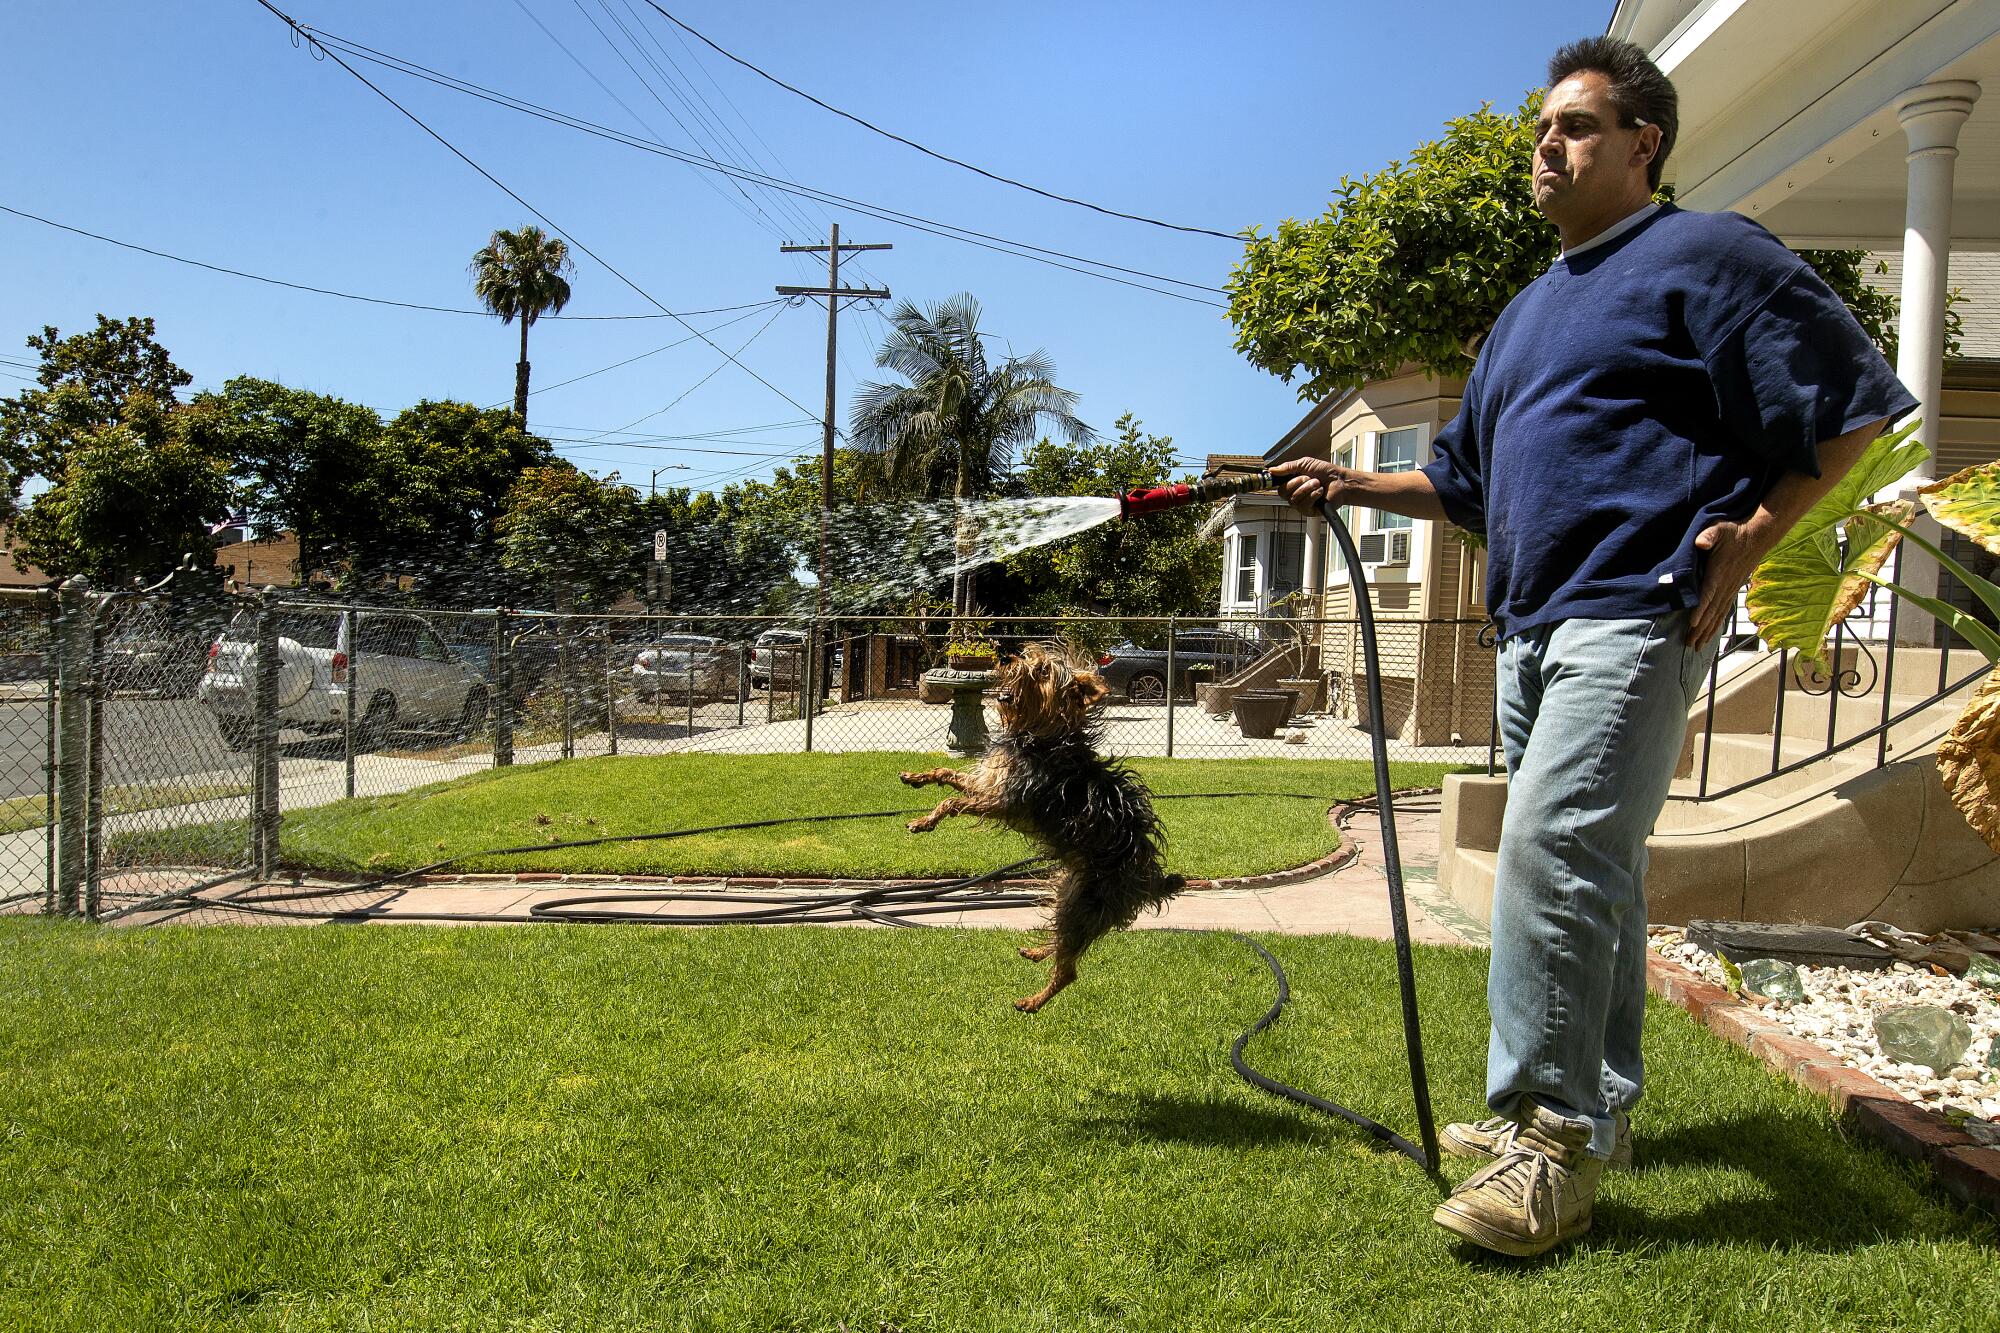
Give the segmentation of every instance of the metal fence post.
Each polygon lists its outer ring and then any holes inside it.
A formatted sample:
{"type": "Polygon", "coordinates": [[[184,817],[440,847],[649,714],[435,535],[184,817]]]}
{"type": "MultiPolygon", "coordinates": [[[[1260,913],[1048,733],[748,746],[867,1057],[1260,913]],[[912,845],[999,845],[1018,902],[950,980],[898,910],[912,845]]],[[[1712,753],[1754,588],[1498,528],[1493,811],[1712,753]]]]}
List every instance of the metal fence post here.
{"type": "Polygon", "coordinates": [[[275,603],[275,589],[268,586],[258,594],[256,617],[256,643],[253,718],[253,790],[251,852],[255,872],[260,879],[269,879],[275,857],[279,817],[277,698],[280,668],[279,626],[275,603]]]}
{"type": "Polygon", "coordinates": [[[818,646],[820,630],[819,622],[816,617],[808,629],[806,657],[801,666],[801,705],[805,720],[804,739],[804,749],[807,754],[813,751],[813,731],[817,700],[816,664],[818,660],[818,646]]]}
{"type": "Polygon", "coordinates": [[[1176,686],[1176,639],[1177,617],[1170,613],[1167,623],[1166,679],[1165,690],[1166,726],[1165,757],[1172,758],[1174,753],[1174,721],[1176,686]]]}
{"type": "Polygon", "coordinates": [[[493,631],[491,673],[495,691],[494,714],[493,763],[495,767],[507,767],[513,764],[512,679],[510,648],[507,632],[507,612],[505,608],[496,608],[493,631]]]}
{"type": "Polygon", "coordinates": [[[104,656],[104,604],[99,603],[90,619],[88,676],[89,716],[87,728],[88,744],[85,851],[82,914],[88,920],[97,921],[101,910],[104,816],[103,753],[104,749],[107,684],[104,656]]]}
{"type": "Polygon", "coordinates": [[[737,700],[737,727],[740,731],[745,725],[745,708],[747,700],[747,666],[744,647],[739,644],[736,651],[737,661],[736,686],[737,700]]]}
{"type": "Polygon", "coordinates": [[[91,623],[88,580],[76,575],[61,586],[57,632],[58,673],[57,802],[59,825],[58,881],[54,893],[53,910],[69,916],[80,912],[87,838],[89,694],[91,623]]]}
{"type": "Polygon", "coordinates": [[[562,732],[561,757],[566,760],[574,757],[574,737],[572,715],[573,674],[567,622],[565,621],[558,637],[559,681],[559,701],[562,732]]]}
{"type": "Polygon", "coordinates": [[[609,755],[617,756],[619,752],[619,741],[617,727],[617,698],[612,639],[612,623],[608,618],[604,621],[605,685],[605,705],[609,755]]]}
{"type": "Polygon", "coordinates": [[[58,742],[57,717],[59,696],[58,671],[60,654],[58,604],[54,595],[45,590],[37,597],[37,609],[43,620],[41,640],[44,646],[44,728],[43,782],[45,797],[44,824],[44,914],[56,912],[57,878],[56,850],[58,827],[58,742]]]}
{"type": "Polygon", "coordinates": [[[352,799],[356,794],[356,709],[360,683],[358,668],[359,654],[359,614],[351,607],[343,610],[341,631],[346,657],[347,684],[343,718],[343,755],[346,797],[352,799]]]}

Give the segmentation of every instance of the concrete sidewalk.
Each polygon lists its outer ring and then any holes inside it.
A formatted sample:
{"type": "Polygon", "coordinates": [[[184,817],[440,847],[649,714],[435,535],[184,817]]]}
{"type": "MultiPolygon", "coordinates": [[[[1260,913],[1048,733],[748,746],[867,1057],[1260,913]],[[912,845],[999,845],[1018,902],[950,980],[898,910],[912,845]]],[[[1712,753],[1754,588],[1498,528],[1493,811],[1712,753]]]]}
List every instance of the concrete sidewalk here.
{"type": "MultiPolygon", "coordinates": [[[[517,875],[468,875],[368,892],[332,890],[327,898],[286,901],[283,906],[302,915],[275,916],[221,906],[148,913],[118,924],[319,923],[332,918],[312,913],[317,906],[334,912],[376,908],[372,921],[417,923],[434,914],[464,914],[504,921],[523,917],[535,904],[602,894],[607,900],[586,909],[642,912],[669,922],[677,917],[756,911],[759,904],[728,901],[725,895],[743,894],[800,899],[870,887],[863,883],[686,880],[529,872],[517,875]],[[645,900],[648,894],[675,894],[673,901],[645,900]]],[[[1159,914],[1142,918],[1134,929],[1236,930],[1296,934],[1345,934],[1386,940],[1393,936],[1379,818],[1366,810],[1353,813],[1345,828],[1356,854],[1331,873],[1279,883],[1238,881],[1184,893],[1159,914]]],[[[1439,797],[1424,795],[1403,798],[1396,811],[1412,940],[1422,943],[1484,946],[1486,933],[1437,892],[1439,797]]],[[[1037,907],[1008,907],[935,914],[918,919],[933,926],[1029,931],[1041,925],[1043,912],[1037,907]]],[[[289,884],[238,890],[249,900],[290,889],[289,884]]],[[[877,923],[851,917],[829,923],[875,927],[877,923]]]]}

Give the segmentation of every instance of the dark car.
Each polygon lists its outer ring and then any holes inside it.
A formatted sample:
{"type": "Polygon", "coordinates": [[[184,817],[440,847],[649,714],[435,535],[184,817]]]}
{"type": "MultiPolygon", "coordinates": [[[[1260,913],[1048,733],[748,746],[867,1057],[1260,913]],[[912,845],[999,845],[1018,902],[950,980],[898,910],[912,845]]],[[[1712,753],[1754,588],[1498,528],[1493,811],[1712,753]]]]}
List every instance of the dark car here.
{"type": "MultiPolygon", "coordinates": [[[[1223,630],[1188,630],[1175,633],[1173,659],[1176,696],[1192,696],[1194,680],[1189,669],[1199,664],[1212,668],[1200,678],[1218,682],[1251,663],[1266,652],[1266,645],[1241,635],[1223,630]]],[[[1165,647],[1147,648],[1126,640],[1099,657],[1099,672],[1112,692],[1136,702],[1159,702],[1165,699],[1169,657],[1165,647]]]]}

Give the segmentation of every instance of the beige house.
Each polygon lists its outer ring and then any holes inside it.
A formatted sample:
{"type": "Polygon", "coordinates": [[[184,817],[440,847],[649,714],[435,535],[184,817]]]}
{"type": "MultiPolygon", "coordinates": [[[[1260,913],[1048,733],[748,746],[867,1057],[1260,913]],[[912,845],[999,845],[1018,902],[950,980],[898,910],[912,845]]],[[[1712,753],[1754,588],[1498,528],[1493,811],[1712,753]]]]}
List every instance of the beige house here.
{"type": "MultiPolygon", "coordinates": [[[[1485,622],[1483,553],[1466,544],[1449,523],[1414,520],[1367,509],[1345,509],[1342,518],[1352,533],[1370,589],[1383,674],[1385,722],[1392,737],[1422,747],[1478,742],[1489,734],[1493,699],[1492,652],[1478,641],[1485,622]]],[[[1336,711],[1359,722],[1362,698],[1361,643],[1346,559],[1325,524],[1300,515],[1273,495],[1245,495],[1220,506],[1207,531],[1223,538],[1224,574],[1220,613],[1227,620],[1293,614],[1336,686],[1336,711]]],[[[1404,471],[1430,462],[1434,437],[1457,413],[1464,383],[1413,371],[1322,400],[1262,456],[1210,456],[1208,472],[1267,465],[1298,457],[1325,458],[1363,470],[1404,471]]]]}

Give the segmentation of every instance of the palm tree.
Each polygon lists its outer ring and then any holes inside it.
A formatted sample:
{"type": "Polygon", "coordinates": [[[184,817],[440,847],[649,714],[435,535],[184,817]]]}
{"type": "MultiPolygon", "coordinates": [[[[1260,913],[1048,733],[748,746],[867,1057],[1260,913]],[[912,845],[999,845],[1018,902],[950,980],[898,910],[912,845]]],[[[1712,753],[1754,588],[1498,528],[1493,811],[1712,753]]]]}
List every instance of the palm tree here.
{"type": "Polygon", "coordinates": [[[530,369],[527,351],[528,328],[542,315],[559,312],[572,296],[568,277],[575,272],[565,240],[547,236],[538,226],[525,225],[517,231],[495,230],[486,246],[476,252],[470,266],[479,300],[507,324],[520,317],[521,348],[516,370],[515,411],[525,430],[530,369]]]}
{"type": "MultiPolygon", "coordinates": [[[[953,499],[962,502],[990,494],[1010,470],[1014,453],[1047,429],[1076,444],[1092,439],[1091,429],[1073,414],[1078,395],[1055,384],[1053,362],[1041,351],[989,365],[978,328],[981,307],[969,293],[960,293],[923,310],[906,299],[890,313],[894,329],[876,355],[876,365],[898,372],[904,382],[860,385],[851,411],[851,439],[856,448],[873,456],[892,491],[936,499],[948,481],[953,499]]],[[[971,613],[972,577],[962,573],[954,579],[954,615],[971,613]]]]}

